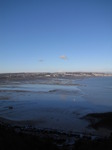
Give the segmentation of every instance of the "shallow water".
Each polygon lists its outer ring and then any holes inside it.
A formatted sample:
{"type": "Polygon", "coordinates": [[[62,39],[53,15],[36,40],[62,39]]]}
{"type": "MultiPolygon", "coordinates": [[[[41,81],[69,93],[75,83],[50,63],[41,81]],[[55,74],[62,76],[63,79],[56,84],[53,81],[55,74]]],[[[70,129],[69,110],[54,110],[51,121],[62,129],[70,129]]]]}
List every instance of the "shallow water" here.
{"type": "Polygon", "coordinates": [[[112,77],[96,77],[94,78],[88,78],[76,80],[70,79],[65,81],[61,79],[57,80],[58,84],[58,85],[54,83],[53,79],[46,84],[43,82],[45,81],[32,83],[30,81],[26,83],[22,82],[14,83],[15,82],[0,85],[0,117],[2,117],[13,120],[29,120],[33,121],[33,126],[43,128],[48,128],[73,131],[81,131],[90,130],[86,128],[88,124],[89,123],[85,120],[79,119],[83,116],[89,113],[97,112],[101,112],[112,111],[112,77]],[[67,86],[66,83],[71,83],[67,86]]]}

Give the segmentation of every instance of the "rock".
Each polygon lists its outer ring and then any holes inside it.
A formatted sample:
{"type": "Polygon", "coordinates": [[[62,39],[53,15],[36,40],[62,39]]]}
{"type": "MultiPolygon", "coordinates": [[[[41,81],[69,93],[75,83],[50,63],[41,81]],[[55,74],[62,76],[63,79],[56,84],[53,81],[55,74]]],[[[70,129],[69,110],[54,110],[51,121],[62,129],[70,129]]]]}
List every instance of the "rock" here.
{"type": "Polygon", "coordinates": [[[13,109],[13,107],[11,106],[7,107],[10,109],[13,109]]]}

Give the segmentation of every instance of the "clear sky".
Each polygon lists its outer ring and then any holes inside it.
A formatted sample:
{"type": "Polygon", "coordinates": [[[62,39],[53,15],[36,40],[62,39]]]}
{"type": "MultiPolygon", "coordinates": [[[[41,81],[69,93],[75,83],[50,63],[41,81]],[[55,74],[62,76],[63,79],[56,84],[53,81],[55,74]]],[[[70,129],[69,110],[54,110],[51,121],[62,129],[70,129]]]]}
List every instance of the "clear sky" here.
{"type": "Polygon", "coordinates": [[[11,72],[44,72],[71,71],[101,71],[112,72],[112,0],[0,0],[0,73],[11,72]]]}

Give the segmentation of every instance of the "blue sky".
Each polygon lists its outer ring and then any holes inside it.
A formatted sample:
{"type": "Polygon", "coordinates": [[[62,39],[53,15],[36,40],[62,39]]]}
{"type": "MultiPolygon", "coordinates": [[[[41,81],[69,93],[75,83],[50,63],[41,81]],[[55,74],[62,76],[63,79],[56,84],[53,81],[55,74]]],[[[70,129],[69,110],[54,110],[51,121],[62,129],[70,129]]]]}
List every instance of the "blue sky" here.
{"type": "Polygon", "coordinates": [[[112,72],[112,0],[0,0],[0,73],[9,72],[38,72],[77,71],[99,71],[112,72]]]}

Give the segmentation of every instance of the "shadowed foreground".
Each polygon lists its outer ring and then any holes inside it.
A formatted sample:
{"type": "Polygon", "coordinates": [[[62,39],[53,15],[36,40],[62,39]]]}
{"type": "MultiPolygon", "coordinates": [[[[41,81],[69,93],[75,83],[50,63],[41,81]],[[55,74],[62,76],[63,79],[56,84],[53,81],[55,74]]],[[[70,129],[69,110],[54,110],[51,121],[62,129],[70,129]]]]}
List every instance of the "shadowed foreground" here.
{"type": "Polygon", "coordinates": [[[54,140],[54,139],[49,138],[45,138],[39,137],[38,136],[26,133],[19,132],[15,132],[12,127],[7,127],[3,125],[0,125],[0,149],[3,150],[10,150],[8,149],[15,150],[21,150],[25,149],[30,150],[59,150],[57,149],[64,150],[83,150],[100,150],[98,149],[107,150],[111,150],[112,148],[112,136],[111,136],[108,138],[101,139],[97,139],[93,140],[85,138],[84,137],[76,141],[75,144],[70,146],[64,145],[60,147],[59,144],[57,145],[54,140]]]}
{"type": "Polygon", "coordinates": [[[34,136],[32,135],[19,132],[20,133],[15,132],[12,128],[7,128],[1,125],[0,126],[0,149],[3,150],[16,150],[14,149],[19,150],[25,149],[28,150],[38,150],[36,149],[43,150],[47,149],[52,150],[58,150],[57,146],[55,144],[54,145],[52,140],[48,138],[49,139],[42,139],[36,136],[34,136]]]}
{"type": "Polygon", "coordinates": [[[108,112],[106,113],[92,113],[85,116],[84,118],[90,121],[90,127],[97,129],[102,128],[106,128],[112,130],[112,112],[108,112]]]}

